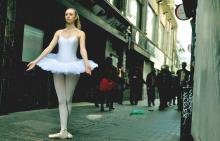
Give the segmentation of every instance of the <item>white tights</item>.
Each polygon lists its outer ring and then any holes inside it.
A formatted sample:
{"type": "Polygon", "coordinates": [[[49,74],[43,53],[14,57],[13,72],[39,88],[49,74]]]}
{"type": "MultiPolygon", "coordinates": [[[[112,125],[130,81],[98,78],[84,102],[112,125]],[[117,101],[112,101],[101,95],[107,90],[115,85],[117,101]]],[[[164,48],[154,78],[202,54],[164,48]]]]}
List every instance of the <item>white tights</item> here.
{"type": "Polygon", "coordinates": [[[54,79],[54,83],[58,99],[59,105],[59,109],[60,119],[61,131],[63,128],[63,130],[67,129],[68,119],[71,113],[71,107],[73,94],[76,86],[79,79],[79,76],[73,75],[55,74],[53,74],[54,79]]]}

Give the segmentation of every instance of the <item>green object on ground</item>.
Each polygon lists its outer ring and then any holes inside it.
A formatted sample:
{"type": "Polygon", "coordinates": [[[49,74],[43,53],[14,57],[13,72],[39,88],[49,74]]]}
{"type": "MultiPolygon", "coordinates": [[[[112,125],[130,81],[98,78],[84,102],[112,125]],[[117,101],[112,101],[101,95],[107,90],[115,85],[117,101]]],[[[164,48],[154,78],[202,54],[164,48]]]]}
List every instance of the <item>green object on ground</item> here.
{"type": "Polygon", "coordinates": [[[132,110],[130,113],[130,115],[143,115],[144,114],[144,110],[138,109],[134,109],[136,110],[132,110]]]}

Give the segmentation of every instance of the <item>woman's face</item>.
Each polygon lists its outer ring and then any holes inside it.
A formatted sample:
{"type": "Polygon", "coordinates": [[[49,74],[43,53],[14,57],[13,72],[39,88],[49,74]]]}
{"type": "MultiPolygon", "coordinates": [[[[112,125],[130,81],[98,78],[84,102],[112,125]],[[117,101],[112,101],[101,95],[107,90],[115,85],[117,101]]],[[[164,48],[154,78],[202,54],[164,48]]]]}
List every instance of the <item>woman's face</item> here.
{"type": "Polygon", "coordinates": [[[74,23],[75,19],[76,15],[75,17],[75,10],[73,9],[67,9],[65,12],[65,19],[68,24],[74,23]]]}

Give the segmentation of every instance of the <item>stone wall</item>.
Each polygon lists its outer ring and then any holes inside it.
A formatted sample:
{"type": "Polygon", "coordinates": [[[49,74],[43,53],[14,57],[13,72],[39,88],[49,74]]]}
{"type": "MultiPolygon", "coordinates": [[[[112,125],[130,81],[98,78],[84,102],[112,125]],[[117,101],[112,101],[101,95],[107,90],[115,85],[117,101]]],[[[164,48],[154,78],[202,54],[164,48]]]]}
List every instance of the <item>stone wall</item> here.
{"type": "Polygon", "coordinates": [[[199,0],[198,3],[196,22],[196,34],[195,57],[195,63],[194,86],[193,108],[192,127],[191,131],[195,141],[219,141],[220,135],[220,127],[219,129],[220,121],[220,61],[220,15],[219,17],[220,9],[220,0],[199,0]]]}

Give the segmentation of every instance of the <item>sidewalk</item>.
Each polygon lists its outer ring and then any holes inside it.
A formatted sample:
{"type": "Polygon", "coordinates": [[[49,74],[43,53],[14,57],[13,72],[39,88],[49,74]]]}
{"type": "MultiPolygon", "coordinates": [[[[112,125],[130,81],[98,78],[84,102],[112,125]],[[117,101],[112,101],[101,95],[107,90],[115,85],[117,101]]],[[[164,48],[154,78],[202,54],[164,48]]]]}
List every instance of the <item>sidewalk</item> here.
{"type": "MultiPolygon", "coordinates": [[[[179,141],[180,125],[180,113],[175,110],[176,108],[175,106],[171,107],[164,111],[158,111],[158,106],[152,108],[146,108],[146,101],[142,101],[136,106],[132,106],[127,102],[122,105],[115,104],[115,110],[110,112],[106,110],[106,112],[99,112],[99,108],[95,108],[93,104],[89,103],[74,103],[73,105],[71,119],[69,128],[70,132],[75,135],[72,141],[179,141]],[[129,115],[130,112],[135,109],[142,109],[145,113],[142,115],[129,115]]],[[[22,112],[12,113],[8,115],[0,116],[0,141],[49,141],[48,133],[53,133],[59,131],[59,118],[58,109],[44,109],[42,110],[38,110],[22,112]]]]}

